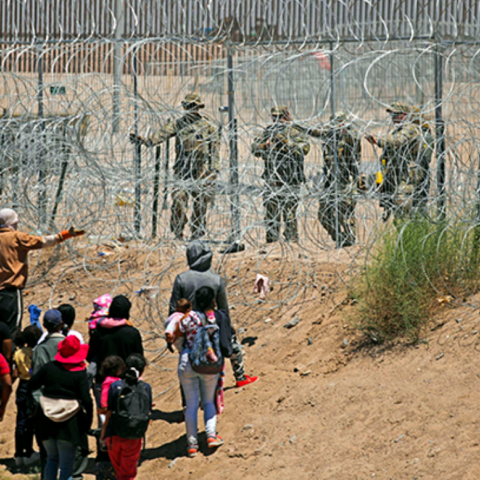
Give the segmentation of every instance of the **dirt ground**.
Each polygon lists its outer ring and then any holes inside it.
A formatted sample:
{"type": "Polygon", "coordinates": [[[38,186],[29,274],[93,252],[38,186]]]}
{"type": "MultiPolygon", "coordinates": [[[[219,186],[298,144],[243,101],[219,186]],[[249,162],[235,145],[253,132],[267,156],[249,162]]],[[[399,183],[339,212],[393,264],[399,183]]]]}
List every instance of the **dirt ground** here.
{"type": "MultiPolygon", "coordinates": [[[[334,259],[329,257],[309,258],[308,268],[302,270],[302,252],[298,249],[287,254],[288,262],[278,262],[286,255],[279,250],[259,261],[259,251],[247,251],[229,256],[222,268],[227,278],[233,318],[244,346],[247,373],[260,376],[258,383],[236,390],[228,361],[224,413],[219,417],[218,430],[226,444],[214,452],[207,452],[205,437],[200,435],[201,453],[192,460],[185,456],[185,425],[174,423],[180,406],[175,357],[164,352],[158,311],[164,308],[173,276],[184,269],[183,257],[172,262],[167,251],[146,259],[139,250],[114,261],[121,269],[107,278],[106,268],[97,269],[94,276],[85,266],[86,251],[82,269],[68,258],[59,261],[45,278],[37,275],[39,281],[27,289],[26,303],[44,303],[43,308],[70,300],[77,308],[77,329],[86,333],[85,319],[91,308],[91,300],[115,284],[114,292],[133,292],[149,270],[165,273],[156,277],[159,293],[152,303],[134,294],[134,319],[143,332],[150,365],[145,375],[156,396],[153,422],[148,432],[138,478],[203,479],[356,479],[479,479],[480,475],[480,415],[477,410],[480,376],[474,361],[480,348],[480,320],[474,308],[445,305],[438,314],[423,343],[413,346],[399,343],[388,348],[369,344],[348,324],[355,316],[355,307],[349,299],[342,279],[351,268],[351,259],[347,251],[334,259]],[[270,274],[274,288],[265,303],[257,303],[250,291],[257,272],[270,274]],[[301,320],[295,328],[287,329],[283,326],[297,315],[301,320]],[[287,279],[303,277],[293,286],[287,279]],[[167,274],[162,265],[167,261],[170,265],[167,274]],[[117,281],[123,274],[125,282],[117,281]]],[[[15,469],[13,460],[15,405],[11,400],[6,418],[0,426],[0,479],[27,479],[25,473],[15,469]]],[[[93,463],[91,459],[85,479],[93,479],[93,463]]],[[[34,472],[27,478],[39,478],[34,472]]]]}

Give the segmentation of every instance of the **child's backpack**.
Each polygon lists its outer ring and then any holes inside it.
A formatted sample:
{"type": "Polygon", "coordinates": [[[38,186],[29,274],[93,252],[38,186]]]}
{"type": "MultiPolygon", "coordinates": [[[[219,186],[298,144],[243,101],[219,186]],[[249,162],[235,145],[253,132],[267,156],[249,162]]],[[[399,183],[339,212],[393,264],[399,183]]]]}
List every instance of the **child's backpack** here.
{"type": "Polygon", "coordinates": [[[124,439],[138,439],[143,438],[147,430],[149,424],[151,407],[149,395],[146,390],[144,382],[140,381],[133,385],[125,383],[121,389],[113,409],[111,419],[115,434],[124,439]]]}
{"type": "Polygon", "coordinates": [[[189,357],[192,368],[195,372],[203,374],[217,374],[222,371],[224,363],[224,358],[220,348],[219,327],[216,325],[204,325],[202,320],[202,326],[197,330],[191,350],[189,354],[189,357]],[[207,353],[209,346],[213,349],[217,357],[217,361],[212,363],[207,359],[207,353]]]}

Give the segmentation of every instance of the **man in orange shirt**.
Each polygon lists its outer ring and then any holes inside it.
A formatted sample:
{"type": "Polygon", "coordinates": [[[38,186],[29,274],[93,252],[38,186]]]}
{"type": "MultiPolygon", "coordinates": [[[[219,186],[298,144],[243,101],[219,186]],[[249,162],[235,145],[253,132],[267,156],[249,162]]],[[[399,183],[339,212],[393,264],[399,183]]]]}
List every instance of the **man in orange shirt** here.
{"type": "Polygon", "coordinates": [[[15,211],[7,208],[0,210],[0,321],[7,325],[13,336],[17,328],[21,327],[22,312],[23,308],[21,290],[25,287],[28,277],[28,265],[27,258],[29,250],[36,250],[56,245],[67,239],[84,234],[84,230],[76,230],[72,227],[55,235],[37,236],[17,231],[19,219],[15,211]]]}

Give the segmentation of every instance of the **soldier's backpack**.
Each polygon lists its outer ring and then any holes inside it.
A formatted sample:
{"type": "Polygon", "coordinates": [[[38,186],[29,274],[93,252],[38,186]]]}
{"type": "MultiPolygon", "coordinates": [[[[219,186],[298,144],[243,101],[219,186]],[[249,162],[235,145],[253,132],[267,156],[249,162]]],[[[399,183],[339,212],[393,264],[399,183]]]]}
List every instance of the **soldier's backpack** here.
{"type": "Polygon", "coordinates": [[[189,354],[189,359],[193,370],[198,373],[205,374],[218,374],[223,370],[224,360],[220,346],[220,342],[219,327],[216,325],[205,325],[203,318],[202,321],[202,326],[200,326],[195,335],[192,347],[189,354]],[[212,347],[217,357],[217,362],[210,362],[207,357],[207,352],[209,347],[212,347]]]}
{"type": "Polygon", "coordinates": [[[124,439],[138,439],[143,438],[147,430],[149,424],[151,404],[144,382],[139,381],[135,384],[129,384],[125,382],[120,391],[113,409],[111,419],[115,434],[124,439]]]}

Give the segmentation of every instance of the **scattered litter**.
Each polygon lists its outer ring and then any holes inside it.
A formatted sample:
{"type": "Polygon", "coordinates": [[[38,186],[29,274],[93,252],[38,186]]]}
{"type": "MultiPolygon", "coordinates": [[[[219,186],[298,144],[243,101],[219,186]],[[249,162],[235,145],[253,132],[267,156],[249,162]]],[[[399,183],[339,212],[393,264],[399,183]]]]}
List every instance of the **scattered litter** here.
{"type": "Polygon", "coordinates": [[[295,327],[300,322],[300,318],[297,316],[290,321],[284,325],[284,329],[285,328],[289,329],[295,327]]]}
{"type": "Polygon", "coordinates": [[[113,255],[113,252],[107,252],[99,251],[98,253],[97,251],[97,256],[100,257],[108,256],[113,255]]]}
{"type": "Polygon", "coordinates": [[[290,443],[293,444],[296,438],[296,435],[293,435],[289,440],[290,443]]]}
{"type": "Polygon", "coordinates": [[[266,276],[265,275],[257,274],[254,286],[253,293],[258,293],[259,295],[260,300],[265,300],[266,296],[269,292],[270,291],[271,283],[270,279],[266,276]]]}
{"type": "Polygon", "coordinates": [[[271,318],[267,318],[266,320],[265,318],[265,323],[268,323],[272,321],[272,319],[271,318]]]}
{"type": "Polygon", "coordinates": [[[168,468],[172,468],[179,459],[181,457],[178,457],[176,458],[172,461],[170,463],[168,467],[168,468]]]}
{"type": "Polygon", "coordinates": [[[472,332],[472,335],[476,335],[478,332],[479,331],[475,330],[472,332]]]}
{"type": "Polygon", "coordinates": [[[159,292],[159,286],[144,286],[135,292],[135,293],[139,295],[143,295],[144,294],[151,300],[155,299],[159,292]]]}
{"type": "Polygon", "coordinates": [[[401,435],[396,439],[395,438],[394,443],[398,443],[400,440],[404,438],[404,435],[403,434],[401,435]]]}
{"type": "Polygon", "coordinates": [[[254,425],[253,427],[253,424],[246,424],[242,429],[242,431],[246,431],[247,430],[253,429],[254,425]]]}
{"type": "Polygon", "coordinates": [[[441,305],[445,304],[450,303],[453,301],[453,297],[450,295],[445,295],[447,296],[442,296],[438,298],[437,297],[437,302],[441,305]]]}
{"type": "Polygon", "coordinates": [[[307,343],[309,346],[313,344],[313,339],[312,337],[308,337],[307,342],[307,343]]]}
{"type": "Polygon", "coordinates": [[[436,358],[436,360],[439,360],[444,357],[444,353],[440,353],[436,358]]]}
{"type": "Polygon", "coordinates": [[[301,372],[300,375],[303,376],[308,376],[311,372],[311,370],[306,370],[308,371],[301,372]]]}
{"type": "Polygon", "coordinates": [[[455,322],[459,323],[463,320],[460,318],[459,318],[455,320],[457,321],[455,322]]]}
{"type": "Polygon", "coordinates": [[[345,347],[349,345],[349,340],[346,338],[345,338],[342,343],[343,343],[344,348],[345,347]]]}

